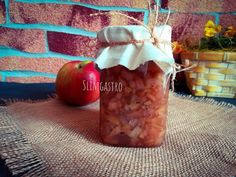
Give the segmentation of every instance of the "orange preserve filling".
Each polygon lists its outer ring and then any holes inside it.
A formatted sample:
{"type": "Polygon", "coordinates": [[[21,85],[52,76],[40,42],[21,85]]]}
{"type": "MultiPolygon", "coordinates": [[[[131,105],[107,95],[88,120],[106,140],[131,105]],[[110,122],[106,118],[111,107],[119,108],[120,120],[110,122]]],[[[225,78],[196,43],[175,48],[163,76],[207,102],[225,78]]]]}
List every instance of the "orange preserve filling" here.
{"type": "Polygon", "coordinates": [[[167,109],[168,95],[168,84],[165,84],[164,80],[166,79],[163,72],[155,63],[150,61],[134,70],[130,70],[120,65],[110,68],[101,70],[101,84],[100,107],[100,133],[103,143],[117,146],[138,147],[152,147],[161,145],[164,139],[166,130],[167,109]]]}

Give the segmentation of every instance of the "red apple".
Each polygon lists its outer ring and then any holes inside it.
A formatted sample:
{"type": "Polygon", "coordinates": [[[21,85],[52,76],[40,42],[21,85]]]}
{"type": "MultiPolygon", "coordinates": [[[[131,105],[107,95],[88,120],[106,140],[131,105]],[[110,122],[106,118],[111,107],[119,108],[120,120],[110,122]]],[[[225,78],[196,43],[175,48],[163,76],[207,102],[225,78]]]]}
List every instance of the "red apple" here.
{"type": "Polygon", "coordinates": [[[91,103],[95,101],[99,98],[100,91],[99,90],[99,85],[100,77],[99,72],[95,69],[94,62],[88,61],[72,61],[63,65],[61,69],[59,71],[57,75],[56,82],[56,92],[60,99],[65,102],[69,104],[82,106],[91,103]]]}

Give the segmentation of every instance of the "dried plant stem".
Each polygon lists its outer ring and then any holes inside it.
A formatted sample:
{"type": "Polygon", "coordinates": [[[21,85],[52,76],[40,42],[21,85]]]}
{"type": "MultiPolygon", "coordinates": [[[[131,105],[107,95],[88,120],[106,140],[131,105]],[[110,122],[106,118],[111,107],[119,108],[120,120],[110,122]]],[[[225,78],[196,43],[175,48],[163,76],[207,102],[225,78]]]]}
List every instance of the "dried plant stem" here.
{"type": "Polygon", "coordinates": [[[123,16],[127,18],[132,20],[140,25],[144,26],[150,33],[151,31],[151,29],[141,21],[133,17],[127,15],[120,12],[113,11],[115,12],[106,12],[98,13],[90,14],[90,16],[94,16],[109,15],[118,15],[123,16]]]}

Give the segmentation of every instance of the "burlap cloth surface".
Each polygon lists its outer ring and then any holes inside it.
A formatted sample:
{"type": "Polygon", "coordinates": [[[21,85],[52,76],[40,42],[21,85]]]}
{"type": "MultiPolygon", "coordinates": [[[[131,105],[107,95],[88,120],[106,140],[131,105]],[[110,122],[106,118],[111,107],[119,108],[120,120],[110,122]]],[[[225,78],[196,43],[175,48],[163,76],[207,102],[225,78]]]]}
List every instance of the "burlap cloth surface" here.
{"type": "Polygon", "coordinates": [[[164,144],[158,148],[125,148],[106,146],[101,143],[98,135],[99,115],[99,104],[97,102],[83,108],[66,106],[56,99],[51,99],[46,101],[33,103],[21,102],[17,102],[6,107],[0,107],[0,154],[2,159],[5,159],[7,165],[14,175],[30,176],[71,177],[77,176],[80,177],[142,177],[156,176],[165,177],[180,176],[223,177],[236,175],[236,107],[222,103],[216,103],[209,99],[202,99],[196,100],[171,94],[169,101],[168,130],[164,144]]]}

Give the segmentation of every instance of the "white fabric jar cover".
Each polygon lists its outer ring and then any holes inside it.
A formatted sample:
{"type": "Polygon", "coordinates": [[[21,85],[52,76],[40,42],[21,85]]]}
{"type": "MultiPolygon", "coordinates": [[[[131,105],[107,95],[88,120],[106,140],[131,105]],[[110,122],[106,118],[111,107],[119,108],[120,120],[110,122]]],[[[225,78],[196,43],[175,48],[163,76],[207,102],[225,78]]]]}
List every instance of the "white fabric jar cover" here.
{"type": "Polygon", "coordinates": [[[168,75],[174,72],[173,66],[175,62],[173,57],[171,43],[171,36],[172,28],[168,25],[164,25],[155,27],[156,36],[158,40],[158,44],[156,45],[153,44],[152,37],[148,29],[143,26],[135,25],[131,25],[127,26],[114,26],[106,27],[97,33],[97,37],[98,41],[107,45],[101,47],[97,54],[97,58],[95,62],[101,70],[102,69],[108,68],[119,65],[123,65],[130,70],[133,70],[137,68],[141,65],[148,61],[152,61],[156,63],[163,71],[167,75],[168,75]],[[141,42],[132,42],[134,41],[143,41],[141,42]]]}

